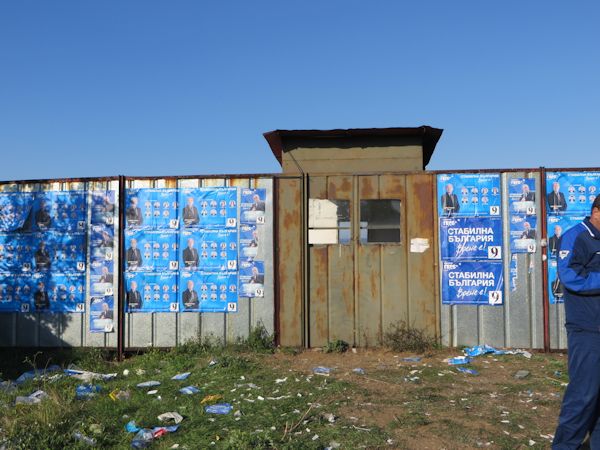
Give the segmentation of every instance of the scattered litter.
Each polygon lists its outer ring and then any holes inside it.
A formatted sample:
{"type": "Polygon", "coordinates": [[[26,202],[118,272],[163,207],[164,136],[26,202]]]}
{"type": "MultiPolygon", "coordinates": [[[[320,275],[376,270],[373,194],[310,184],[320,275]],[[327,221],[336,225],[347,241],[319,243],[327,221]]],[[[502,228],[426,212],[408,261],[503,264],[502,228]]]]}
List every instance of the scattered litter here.
{"type": "Polygon", "coordinates": [[[275,381],[276,384],[280,384],[286,382],[288,378],[286,376],[285,378],[277,379],[275,381]]]}
{"type": "Polygon", "coordinates": [[[332,370],[333,369],[326,367],[321,366],[313,368],[313,373],[317,375],[325,376],[329,376],[332,370]]]}
{"type": "Polygon", "coordinates": [[[42,400],[48,398],[48,394],[41,390],[37,390],[28,396],[17,396],[15,402],[16,405],[23,404],[36,404],[41,403],[42,400]]]}
{"type": "Polygon", "coordinates": [[[333,450],[341,447],[341,444],[335,441],[331,441],[329,444],[329,446],[324,449],[326,450],[333,450]]]}
{"type": "Polygon", "coordinates": [[[154,395],[158,393],[158,390],[151,390],[147,392],[147,395],[154,395]]]}
{"type": "Polygon", "coordinates": [[[125,430],[129,433],[136,433],[141,430],[140,429],[136,424],[137,423],[133,420],[130,420],[125,426],[125,430]]]}
{"type": "Polygon", "coordinates": [[[473,375],[479,375],[479,372],[473,369],[459,367],[455,370],[457,370],[460,372],[473,375]]]}
{"type": "Polygon", "coordinates": [[[183,419],[183,418],[179,413],[175,412],[167,412],[162,414],[157,417],[159,421],[163,422],[172,421],[176,424],[179,424],[183,419]]]}
{"type": "Polygon", "coordinates": [[[70,368],[64,370],[64,374],[66,375],[82,381],[89,382],[93,380],[110,380],[116,378],[117,373],[103,374],[82,370],[72,366],[68,367],[70,368]]]}
{"type": "Polygon", "coordinates": [[[135,436],[131,444],[132,448],[146,448],[150,446],[154,437],[152,430],[146,429],[140,429],[135,436]]]}
{"type": "Polygon", "coordinates": [[[136,375],[140,376],[145,374],[147,372],[143,369],[139,368],[137,369],[136,370],[136,375]]]}
{"type": "Polygon", "coordinates": [[[126,401],[130,400],[131,396],[131,394],[129,390],[123,391],[118,389],[114,389],[109,395],[109,397],[114,401],[118,401],[116,400],[122,401],[126,401]]]}
{"type": "Polygon", "coordinates": [[[123,373],[123,376],[128,376],[130,372],[128,369],[124,369],[122,373],[123,373]]]}
{"type": "Polygon", "coordinates": [[[212,367],[218,364],[218,361],[215,359],[211,359],[208,364],[208,367],[212,367]]]}
{"type": "Polygon", "coordinates": [[[94,434],[101,434],[103,431],[103,427],[99,424],[91,424],[89,427],[89,431],[94,434]]]}
{"type": "Polygon", "coordinates": [[[172,380],[176,380],[178,381],[187,379],[190,376],[191,372],[184,372],[186,373],[181,373],[176,375],[171,378],[172,380]]]}
{"type": "Polygon", "coordinates": [[[470,358],[466,356],[457,356],[459,357],[449,358],[443,361],[446,362],[450,365],[456,365],[467,364],[471,362],[470,358]]]}
{"type": "Polygon", "coordinates": [[[91,398],[95,396],[102,390],[101,386],[97,385],[85,384],[87,385],[81,385],[77,386],[75,392],[76,398],[82,400],[91,398]]]}
{"type": "Polygon", "coordinates": [[[403,360],[401,361],[406,362],[419,362],[423,359],[420,357],[405,357],[401,359],[403,360]]]}
{"type": "Polygon", "coordinates": [[[527,378],[530,374],[530,372],[526,370],[520,370],[516,372],[514,376],[515,379],[523,379],[527,378]]]}
{"type": "Polygon", "coordinates": [[[535,441],[530,439],[528,443],[530,445],[528,446],[533,446],[537,443],[535,441]]]}
{"type": "Polygon", "coordinates": [[[139,388],[145,388],[159,386],[161,383],[158,381],[147,381],[137,384],[138,389],[139,388]]]}
{"type": "Polygon", "coordinates": [[[319,439],[319,435],[317,434],[316,434],[312,437],[312,441],[315,441],[319,439]]]}
{"type": "Polygon", "coordinates": [[[200,403],[201,404],[208,404],[215,403],[224,398],[223,397],[223,396],[219,394],[215,394],[213,395],[208,395],[203,398],[200,403]]]}
{"type": "Polygon", "coordinates": [[[496,348],[484,344],[482,345],[478,345],[464,350],[465,355],[469,357],[475,357],[487,354],[502,355],[506,353],[505,351],[496,349],[496,348]]]}
{"type": "Polygon", "coordinates": [[[4,381],[0,382],[0,391],[7,393],[13,392],[13,391],[17,389],[17,386],[14,382],[10,381],[4,381]]]}
{"type": "Polygon", "coordinates": [[[557,371],[554,372],[554,375],[558,377],[562,376],[562,372],[557,370],[557,371]]]}
{"type": "Polygon", "coordinates": [[[352,425],[352,428],[357,429],[355,430],[370,432],[371,430],[370,428],[366,428],[358,427],[354,425],[352,425]]]}
{"type": "Polygon", "coordinates": [[[514,355],[521,355],[527,358],[527,359],[531,359],[532,355],[531,353],[522,349],[518,349],[514,350],[511,350],[505,351],[505,354],[514,355]]]}
{"type": "Polygon", "coordinates": [[[16,384],[21,384],[28,380],[30,380],[42,377],[54,372],[60,371],[61,370],[60,366],[56,365],[52,365],[44,369],[37,369],[25,372],[18,377],[15,381],[16,384]]]}
{"type": "Polygon", "coordinates": [[[181,393],[185,395],[192,395],[197,393],[201,391],[196,387],[194,386],[188,386],[183,388],[182,388],[178,391],[181,393]]]}
{"type": "Polygon", "coordinates": [[[330,413],[326,413],[322,416],[330,423],[334,423],[336,420],[336,418],[334,414],[330,413]]]}
{"type": "Polygon", "coordinates": [[[78,441],[82,442],[90,446],[95,446],[97,441],[93,438],[88,437],[79,432],[74,432],[73,434],[73,438],[78,441]]]}
{"type": "Polygon", "coordinates": [[[354,368],[353,370],[353,374],[354,373],[361,375],[365,375],[365,370],[362,368],[354,368]]]}
{"type": "Polygon", "coordinates": [[[215,414],[219,414],[224,415],[228,414],[232,411],[233,407],[228,403],[220,403],[222,404],[218,404],[210,405],[205,407],[205,411],[206,413],[215,414]]]}

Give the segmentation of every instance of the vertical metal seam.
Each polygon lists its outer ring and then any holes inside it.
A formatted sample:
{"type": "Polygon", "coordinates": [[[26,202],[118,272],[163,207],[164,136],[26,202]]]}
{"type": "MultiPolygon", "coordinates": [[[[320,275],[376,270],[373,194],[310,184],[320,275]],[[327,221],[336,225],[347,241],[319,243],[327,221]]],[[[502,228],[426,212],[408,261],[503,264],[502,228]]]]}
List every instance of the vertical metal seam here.
{"type": "MultiPolygon", "coordinates": [[[[544,335],[544,351],[549,352],[551,347],[550,342],[549,319],[549,297],[547,271],[548,267],[547,246],[546,248],[546,259],[542,258],[542,293],[543,301],[542,306],[544,335]]],[[[542,235],[542,239],[547,239],[547,232],[546,215],[547,211],[546,204],[546,170],[543,166],[539,168],[542,199],[541,204],[541,215],[540,220],[542,235]]]]}
{"type": "Polygon", "coordinates": [[[360,228],[359,205],[360,201],[359,192],[360,177],[356,175],[352,175],[352,192],[351,197],[352,201],[351,206],[352,211],[351,224],[351,230],[353,246],[353,250],[352,254],[353,260],[353,283],[354,287],[353,292],[354,307],[353,316],[353,332],[354,346],[360,345],[359,326],[360,317],[359,296],[359,285],[358,262],[360,247],[359,239],[360,235],[360,228]]]}
{"type": "MultiPolygon", "coordinates": [[[[124,340],[125,316],[125,292],[124,273],[125,269],[124,244],[124,236],[125,222],[124,218],[125,200],[125,177],[121,175],[118,179],[119,208],[118,213],[118,246],[119,270],[117,271],[118,293],[118,299],[114,302],[117,307],[117,350],[119,362],[123,359],[123,355],[125,346],[124,340]]],[[[131,326],[128,326],[128,331],[131,331],[131,326]]],[[[114,257],[114,249],[113,254],[114,257]]]]}

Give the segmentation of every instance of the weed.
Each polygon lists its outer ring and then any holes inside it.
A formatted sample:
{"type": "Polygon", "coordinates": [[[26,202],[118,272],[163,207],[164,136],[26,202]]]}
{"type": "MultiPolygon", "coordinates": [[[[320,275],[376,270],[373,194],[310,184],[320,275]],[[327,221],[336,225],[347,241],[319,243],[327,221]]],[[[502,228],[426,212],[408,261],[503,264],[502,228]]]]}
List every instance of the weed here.
{"type": "Polygon", "coordinates": [[[328,342],[328,344],[322,349],[326,353],[345,353],[349,348],[349,344],[345,341],[341,340],[337,340],[332,342],[328,342]]]}
{"type": "Polygon", "coordinates": [[[384,335],[384,345],[397,352],[410,352],[423,353],[434,348],[436,343],[435,339],[427,334],[424,330],[410,326],[405,321],[400,321],[391,325],[384,335]]]}

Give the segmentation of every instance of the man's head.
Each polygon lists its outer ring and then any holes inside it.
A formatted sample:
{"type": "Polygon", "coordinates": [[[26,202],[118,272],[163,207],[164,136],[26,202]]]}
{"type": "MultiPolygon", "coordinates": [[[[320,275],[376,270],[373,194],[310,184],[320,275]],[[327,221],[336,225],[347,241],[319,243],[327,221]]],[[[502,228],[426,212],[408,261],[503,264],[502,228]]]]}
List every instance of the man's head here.
{"type": "Polygon", "coordinates": [[[557,182],[553,182],[552,186],[553,190],[554,193],[558,193],[560,189],[560,184],[557,182]]]}
{"type": "Polygon", "coordinates": [[[257,267],[255,266],[253,267],[252,268],[252,272],[253,276],[255,276],[259,274],[259,271],[257,267]]]}
{"type": "Polygon", "coordinates": [[[600,195],[598,195],[594,200],[591,210],[590,219],[591,223],[598,229],[600,229],[600,195]]]}
{"type": "Polygon", "coordinates": [[[525,231],[529,231],[531,227],[532,226],[528,223],[530,222],[525,221],[524,224],[524,229],[525,231]]]}
{"type": "Polygon", "coordinates": [[[46,245],[45,241],[41,241],[39,245],[40,250],[41,249],[44,249],[46,245]]]}
{"type": "Polygon", "coordinates": [[[194,239],[190,238],[187,241],[187,246],[189,249],[193,249],[194,245],[194,239]]]}
{"type": "Polygon", "coordinates": [[[454,189],[452,184],[450,183],[448,183],[445,188],[447,194],[451,195],[453,193],[453,189],[454,189]]]}
{"type": "Polygon", "coordinates": [[[102,268],[102,274],[104,275],[108,275],[109,272],[108,267],[104,266],[102,268]]]}
{"type": "Polygon", "coordinates": [[[527,194],[528,194],[530,190],[528,185],[524,183],[522,186],[522,193],[526,195],[527,194]]]}
{"type": "Polygon", "coordinates": [[[554,233],[556,237],[560,237],[562,233],[562,227],[559,225],[555,225],[554,229],[554,233]]]}
{"type": "Polygon", "coordinates": [[[37,287],[39,291],[43,291],[45,288],[45,284],[41,281],[40,280],[37,284],[37,287]]]}
{"type": "Polygon", "coordinates": [[[132,239],[131,242],[131,247],[132,249],[136,249],[137,247],[137,241],[136,239],[132,239]]]}
{"type": "Polygon", "coordinates": [[[190,291],[192,291],[194,287],[194,282],[192,280],[188,280],[187,285],[187,289],[190,291]]]}
{"type": "Polygon", "coordinates": [[[137,208],[138,201],[137,197],[132,197],[130,201],[131,203],[131,207],[135,208],[136,206],[137,208]]]}
{"type": "Polygon", "coordinates": [[[104,312],[108,312],[109,310],[109,306],[105,301],[102,305],[102,308],[104,312]]]}
{"type": "Polygon", "coordinates": [[[130,286],[130,290],[134,292],[137,290],[137,283],[134,279],[132,282],[131,280],[130,286]]]}
{"type": "Polygon", "coordinates": [[[187,200],[187,205],[190,207],[192,207],[194,203],[194,198],[192,197],[188,197],[187,200]]]}
{"type": "Polygon", "coordinates": [[[258,194],[254,194],[253,196],[253,200],[256,204],[257,203],[260,201],[260,198],[258,194]]]}

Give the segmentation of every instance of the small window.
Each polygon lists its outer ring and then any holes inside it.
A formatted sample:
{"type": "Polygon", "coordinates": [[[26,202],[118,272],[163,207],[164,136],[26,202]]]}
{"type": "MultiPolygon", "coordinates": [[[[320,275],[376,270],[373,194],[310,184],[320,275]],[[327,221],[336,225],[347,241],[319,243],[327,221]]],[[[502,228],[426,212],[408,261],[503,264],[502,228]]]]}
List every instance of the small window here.
{"type": "Polygon", "coordinates": [[[309,244],[348,244],[351,240],[350,201],[346,200],[314,199],[309,199],[309,244]]]}
{"type": "Polygon", "coordinates": [[[364,244],[367,243],[397,243],[401,242],[400,235],[400,200],[360,200],[360,242],[364,244]]]}

